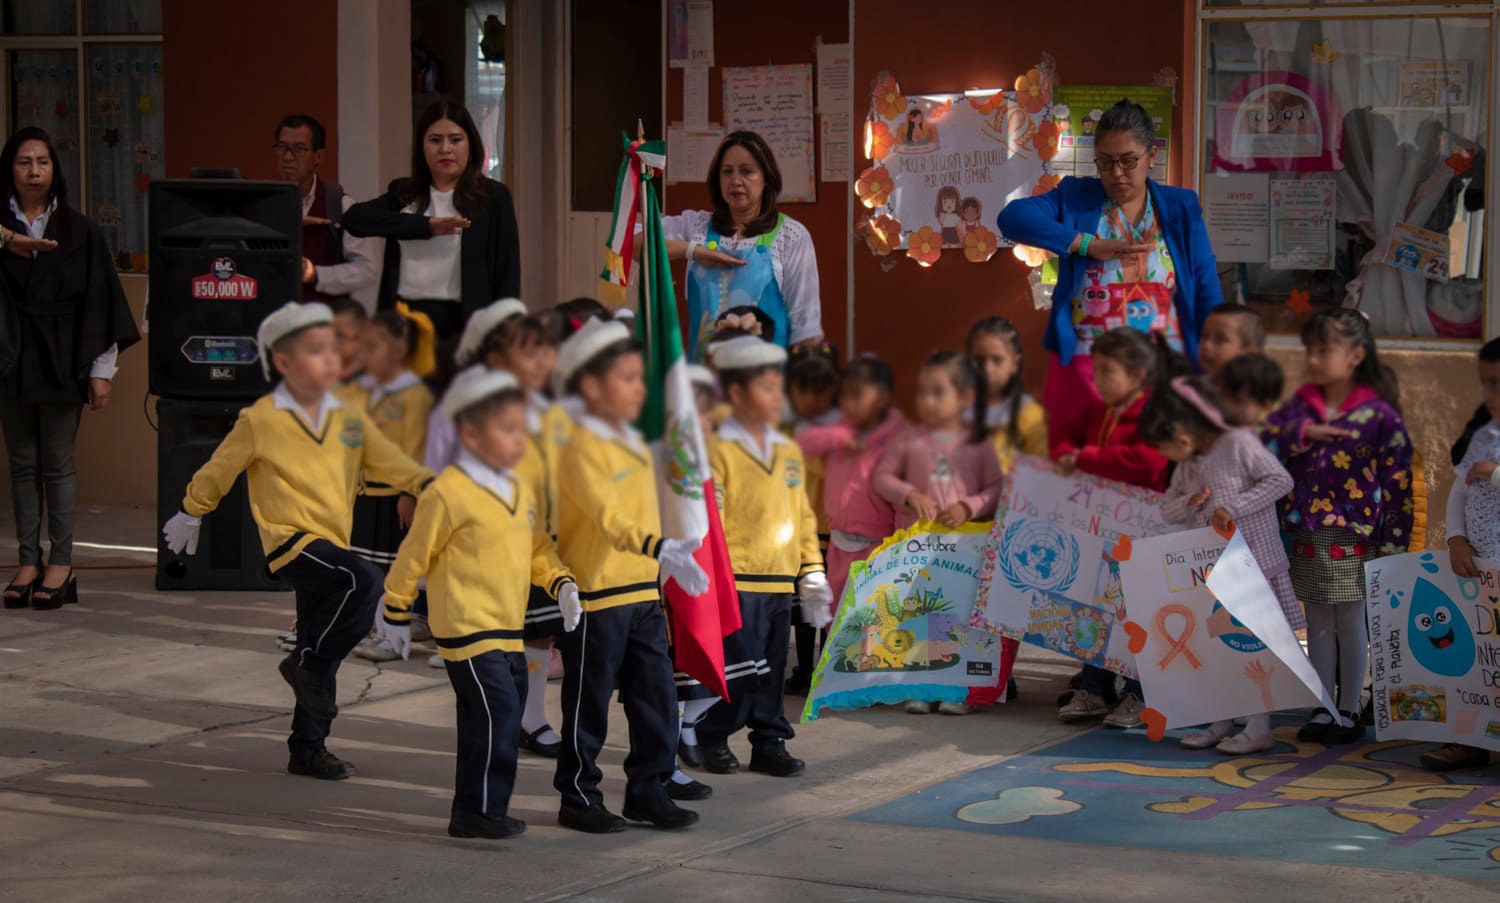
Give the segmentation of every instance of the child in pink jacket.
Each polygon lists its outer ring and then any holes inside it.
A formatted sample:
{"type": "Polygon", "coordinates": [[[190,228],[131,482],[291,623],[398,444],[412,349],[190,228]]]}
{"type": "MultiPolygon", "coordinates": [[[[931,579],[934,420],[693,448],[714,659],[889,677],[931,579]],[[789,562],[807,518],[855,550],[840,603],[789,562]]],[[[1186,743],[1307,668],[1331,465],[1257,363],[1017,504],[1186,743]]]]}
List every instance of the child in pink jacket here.
{"type": "Polygon", "coordinates": [[[893,409],[893,375],[888,365],[873,356],[862,356],[851,363],[842,376],[839,402],[842,418],[838,423],[804,429],[796,435],[805,457],[825,460],[824,499],[831,535],[826,564],[835,613],[842,600],[850,566],[859,561],[894,530],[894,513],[891,506],[874,491],[874,472],[887,447],[907,425],[902,415],[893,409]]]}

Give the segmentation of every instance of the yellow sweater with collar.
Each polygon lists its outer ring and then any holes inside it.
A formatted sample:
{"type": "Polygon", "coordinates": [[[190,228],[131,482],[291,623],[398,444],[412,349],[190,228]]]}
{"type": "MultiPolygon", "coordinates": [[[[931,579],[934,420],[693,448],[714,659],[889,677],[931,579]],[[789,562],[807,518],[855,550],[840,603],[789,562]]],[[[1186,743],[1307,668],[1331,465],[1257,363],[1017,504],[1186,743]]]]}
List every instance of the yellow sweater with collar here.
{"type": "Polygon", "coordinates": [[[348,405],[325,411],[321,432],[314,432],[297,412],[276,408],[273,392],[241,411],[234,427],[188,485],[182,507],[185,512],[198,518],[214,510],[242,472],[247,474],[251,510],[258,525],[269,569],[276,572],[315,539],[324,539],[341,548],[348,548],[353,504],[362,471],[404,492],[417,495],[433,474],[410,459],[378,430],[371,429],[359,408],[348,405]]]}
{"type": "Polygon", "coordinates": [[[412,525],[385,582],[384,618],[391,624],[409,623],[419,580],[425,576],[429,606],[429,623],[440,655],[447,661],[462,661],[489,651],[521,652],[526,611],[532,584],[542,586],[554,600],[563,585],[572,581],[540,521],[535,499],[524,482],[516,480],[513,501],[505,501],[456,465],[446,468],[419,497],[412,525]]]}
{"type": "Polygon", "coordinates": [[[1046,415],[1040,404],[1028,398],[1021,405],[1016,418],[1018,442],[1011,442],[1008,427],[996,427],[991,430],[992,440],[1003,472],[1008,473],[1016,455],[1021,454],[1044,458],[1048,456],[1048,445],[1046,415]]]}
{"type": "Polygon", "coordinates": [[[649,451],[635,449],[621,440],[603,438],[585,425],[578,426],[563,452],[557,469],[560,501],[558,551],[565,566],[575,575],[585,611],[597,611],[622,605],[660,600],[658,561],[662,541],[655,474],[649,451]]]}
{"type": "MultiPolygon", "coordinates": [[[[417,462],[424,459],[428,421],[435,403],[431,390],[423,383],[419,382],[400,390],[384,395],[378,403],[371,405],[372,390],[364,386],[353,386],[344,400],[353,399],[359,408],[366,411],[370,421],[408,457],[417,462]]],[[[388,496],[400,494],[393,486],[368,478],[360,493],[370,496],[388,496]]]]}
{"type": "Polygon", "coordinates": [[[529,485],[537,502],[540,515],[548,533],[555,539],[559,532],[558,513],[560,500],[558,490],[558,470],[563,451],[574,429],[573,420],[560,405],[552,404],[542,413],[539,432],[528,434],[526,453],[516,468],[516,475],[529,485]]]}
{"type": "Polygon", "coordinates": [[[800,449],[793,441],[773,442],[768,466],[736,440],[716,435],[710,443],[709,456],[726,540],[738,591],[774,594],[795,594],[797,581],[805,574],[825,569],[819,545],[817,523],[804,486],[806,468],[800,449]]]}

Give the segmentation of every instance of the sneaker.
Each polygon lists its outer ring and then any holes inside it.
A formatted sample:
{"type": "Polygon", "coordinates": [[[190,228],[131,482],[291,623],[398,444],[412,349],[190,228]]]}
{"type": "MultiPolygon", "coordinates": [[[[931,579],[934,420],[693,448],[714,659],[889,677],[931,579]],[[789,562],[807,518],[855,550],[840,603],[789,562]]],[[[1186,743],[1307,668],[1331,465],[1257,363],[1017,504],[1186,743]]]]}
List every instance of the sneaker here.
{"type": "Polygon", "coordinates": [[[938,703],[919,700],[909,700],[905,706],[905,711],[909,714],[929,714],[938,710],[938,703]]]}
{"type": "Polygon", "coordinates": [[[945,715],[956,716],[961,716],[971,714],[973,710],[972,707],[965,703],[942,702],[937,708],[938,712],[945,715]]]}
{"type": "Polygon", "coordinates": [[[392,661],[399,659],[400,655],[394,647],[385,639],[377,639],[372,637],[362,641],[353,649],[353,654],[361,658],[374,662],[380,663],[392,661]]]}
{"type": "Polygon", "coordinates": [[[276,637],[276,644],[282,651],[291,652],[295,650],[297,642],[297,633],[293,631],[282,633],[276,637]]]}
{"type": "Polygon", "coordinates": [[[1448,743],[1421,755],[1419,762],[1423,768],[1433,771],[1447,771],[1459,769],[1484,767],[1488,765],[1490,756],[1487,750],[1455,743],[1448,743]]]}
{"type": "Polygon", "coordinates": [[[1099,696],[1082,689],[1072,691],[1070,698],[1058,711],[1058,719],[1064,723],[1074,723],[1102,717],[1108,713],[1104,700],[1099,696]]]}
{"type": "Polygon", "coordinates": [[[524,821],[506,816],[496,819],[478,813],[453,810],[451,814],[448,830],[449,835],[456,838],[504,839],[514,837],[524,833],[526,826],[524,821]]]}
{"type": "Polygon", "coordinates": [[[430,668],[441,669],[446,669],[446,665],[445,661],[439,653],[434,653],[427,658],[427,664],[430,668]]]}
{"type": "Polygon", "coordinates": [[[411,636],[412,642],[427,642],[432,641],[433,637],[428,622],[425,618],[415,617],[410,620],[411,636]]]}
{"type": "Polygon", "coordinates": [[[323,746],[309,753],[292,753],[287,768],[288,773],[301,776],[308,776],[323,780],[344,780],[357,773],[353,764],[340,759],[335,756],[323,746]]]}
{"type": "Polygon", "coordinates": [[[1133,694],[1126,694],[1119,703],[1104,720],[1104,726],[1119,729],[1132,729],[1142,725],[1141,713],[1144,708],[1143,702],[1133,694]]]}

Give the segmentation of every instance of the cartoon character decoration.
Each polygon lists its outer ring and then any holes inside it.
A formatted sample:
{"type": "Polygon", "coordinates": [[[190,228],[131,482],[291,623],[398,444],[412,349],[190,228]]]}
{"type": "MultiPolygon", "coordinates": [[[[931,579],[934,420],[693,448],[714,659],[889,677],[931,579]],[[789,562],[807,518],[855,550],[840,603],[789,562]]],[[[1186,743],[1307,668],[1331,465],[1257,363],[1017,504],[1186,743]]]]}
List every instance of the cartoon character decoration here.
{"type": "Polygon", "coordinates": [[[923,151],[933,149],[937,141],[937,128],[927,122],[925,113],[921,106],[914,105],[907,111],[904,122],[899,125],[896,131],[897,150],[903,152],[909,149],[917,149],[923,151]]]}
{"type": "MultiPolygon", "coordinates": [[[[1082,311],[1085,316],[1093,318],[1103,318],[1107,316],[1110,310],[1110,294],[1107,288],[1101,285],[1102,269],[1092,268],[1087,271],[1089,282],[1082,292],[1082,311]]],[[[1075,324],[1081,320],[1075,319],[1075,324]]]]}
{"type": "Polygon", "coordinates": [[[1126,325],[1144,333],[1150,333],[1156,320],[1156,310],[1153,300],[1142,293],[1129,298],[1125,304],[1126,325]]]}
{"type": "Polygon", "coordinates": [[[980,221],[982,216],[982,203],[978,198],[970,196],[962,199],[960,207],[960,212],[963,234],[969,234],[983,228],[980,221]]]}
{"type": "Polygon", "coordinates": [[[950,185],[941,187],[936,196],[934,214],[940,228],[941,242],[943,248],[953,248],[962,247],[962,240],[959,230],[961,221],[960,210],[962,202],[958,189],[950,185]]]}
{"type": "Polygon", "coordinates": [[[1475,664],[1476,646],[1472,630],[1460,608],[1437,586],[1423,578],[1417,578],[1413,590],[1408,621],[1409,648],[1416,661],[1431,673],[1452,677],[1460,677],[1468,674],[1475,664]]]}
{"type": "Polygon", "coordinates": [[[1328,87],[1297,73],[1273,71],[1250,75],[1237,84],[1222,101],[1215,129],[1214,168],[1223,171],[1335,171],[1342,167],[1337,152],[1341,119],[1328,87]]]}

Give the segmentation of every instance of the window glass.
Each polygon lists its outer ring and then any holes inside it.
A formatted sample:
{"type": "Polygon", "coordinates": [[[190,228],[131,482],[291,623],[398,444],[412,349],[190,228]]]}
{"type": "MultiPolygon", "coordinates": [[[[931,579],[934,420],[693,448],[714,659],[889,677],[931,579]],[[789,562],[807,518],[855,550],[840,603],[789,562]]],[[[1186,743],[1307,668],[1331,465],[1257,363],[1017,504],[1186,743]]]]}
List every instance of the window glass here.
{"type": "Polygon", "coordinates": [[[162,94],[162,45],[96,44],[87,46],[88,86],[88,131],[89,211],[114,253],[118,270],[125,272],[145,272],[147,263],[146,203],[149,181],[164,177],[162,94]]]}
{"type": "Polygon", "coordinates": [[[74,50],[14,50],[8,54],[11,77],[9,133],[28,126],[40,127],[49,134],[59,155],[61,168],[72,193],[72,204],[79,206],[78,192],[81,188],[80,175],[78,89],[77,56],[74,50]]]}

